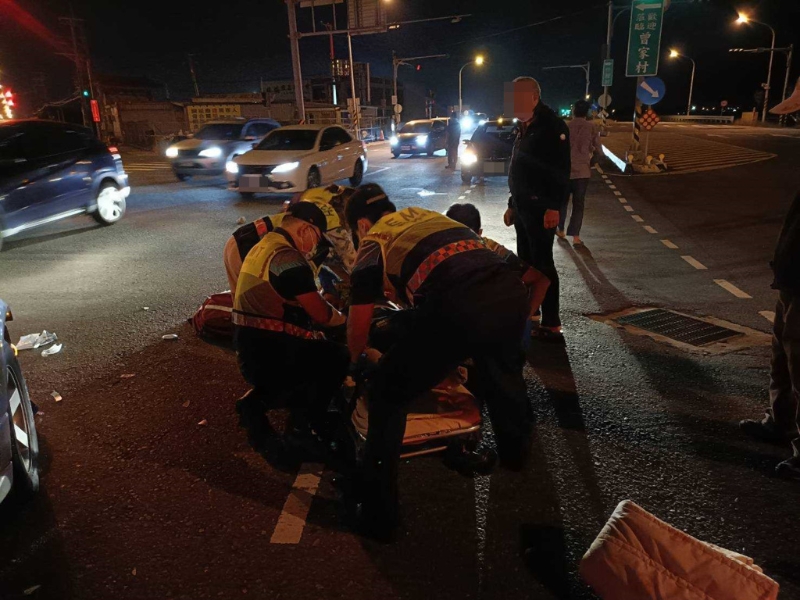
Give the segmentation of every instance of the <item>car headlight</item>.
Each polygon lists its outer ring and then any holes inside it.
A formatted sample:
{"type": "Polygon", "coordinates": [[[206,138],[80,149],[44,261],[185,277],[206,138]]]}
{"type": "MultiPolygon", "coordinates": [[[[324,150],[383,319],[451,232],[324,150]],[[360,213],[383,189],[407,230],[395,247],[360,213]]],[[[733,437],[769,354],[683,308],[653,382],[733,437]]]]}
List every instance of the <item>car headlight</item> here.
{"type": "Polygon", "coordinates": [[[488,120],[482,119],[479,121],[479,126],[482,126],[486,124],[488,120]]]}
{"type": "Polygon", "coordinates": [[[466,150],[462,155],[461,160],[463,166],[471,166],[478,162],[478,158],[474,151],[470,150],[466,150]]]}
{"type": "Polygon", "coordinates": [[[461,127],[464,128],[468,129],[473,127],[474,126],[474,122],[473,118],[469,116],[466,116],[461,119],[461,127]]]}
{"type": "Polygon", "coordinates": [[[174,158],[178,156],[178,150],[176,147],[172,146],[167,148],[165,153],[166,157],[170,158],[174,158]]]}
{"type": "Polygon", "coordinates": [[[428,135],[420,135],[416,137],[416,144],[419,145],[423,145],[427,144],[428,140],[428,135]]]}
{"type": "Polygon", "coordinates": [[[199,152],[199,157],[214,158],[219,158],[222,154],[222,149],[218,147],[212,147],[203,150],[199,152]]]}
{"type": "Polygon", "coordinates": [[[275,167],[272,171],[272,173],[286,173],[295,170],[299,166],[300,162],[290,162],[288,163],[284,163],[275,167]]]}
{"type": "Polygon", "coordinates": [[[226,171],[229,173],[234,174],[238,174],[239,170],[238,164],[233,161],[228,161],[226,164],[226,171]]]}
{"type": "Polygon", "coordinates": [[[393,146],[398,144],[399,142],[399,140],[397,136],[391,136],[390,139],[390,145],[392,145],[393,146]]]}

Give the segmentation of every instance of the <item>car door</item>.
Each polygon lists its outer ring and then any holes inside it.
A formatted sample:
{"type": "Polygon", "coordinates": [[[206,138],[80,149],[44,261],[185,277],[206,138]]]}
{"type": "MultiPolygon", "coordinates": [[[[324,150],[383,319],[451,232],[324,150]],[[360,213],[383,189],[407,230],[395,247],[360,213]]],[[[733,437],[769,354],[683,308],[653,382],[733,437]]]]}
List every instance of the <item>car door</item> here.
{"type": "Polygon", "coordinates": [[[22,138],[24,134],[24,124],[11,124],[0,128],[0,229],[9,230],[17,227],[22,221],[21,213],[26,207],[26,188],[29,182],[28,173],[31,168],[23,153],[22,146],[22,138]]]}
{"type": "Polygon", "coordinates": [[[323,185],[327,185],[339,179],[341,170],[340,163],[340,141],[335,127],[329,127],[322,131],[319,143],[319,157],[317,163],[320,170],[321,179],[323,185]]]}
{"type": "Polygon", "coordinates": [[[431,134],[433,137],[431,146],[436,150],[445,148],[447,131],[445,121],[435,120],[432,125],[431,134]]]}
{"type": "Polygon", "coordinates": [[[352,176],[354,171],[355,163],[360,154],[361,145],[359,141],[355,140],[347,131],[340,127],[333,127],[335,137],[338,143],[336,147],[338,151],[337,157],[338,163],[338,179],[344,179],[352,176]]]}
{"type": "MultiPolygon", "coordinates": [[[[85,128],[62,123],[30,123],[33,125],[23,138],[23,150],[26,157],[34,168],[29,172],[29,183],[26,189],[27,200],[30,211],[37,213],[36,219],[51,217],[69,212],[76,212],[85,208],[91,203],[93,164],[89,151],[91,134],[85,128]]],[[[35,219],[26,217],[26,223],[35,219]]]]}

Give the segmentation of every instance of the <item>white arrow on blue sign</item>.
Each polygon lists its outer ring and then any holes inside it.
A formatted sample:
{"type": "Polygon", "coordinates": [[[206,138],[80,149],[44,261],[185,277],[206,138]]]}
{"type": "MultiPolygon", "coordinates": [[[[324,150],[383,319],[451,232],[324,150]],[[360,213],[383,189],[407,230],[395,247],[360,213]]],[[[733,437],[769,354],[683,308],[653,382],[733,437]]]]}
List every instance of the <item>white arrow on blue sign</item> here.
{"type": "Polygon", "coordinates": [[[665,83],[659,77],[648,77],[643,80],[642,83],[637,86],[637,98],[644,104],[649,105],[653,105],[662,100],[665,94],[665,83]]]}

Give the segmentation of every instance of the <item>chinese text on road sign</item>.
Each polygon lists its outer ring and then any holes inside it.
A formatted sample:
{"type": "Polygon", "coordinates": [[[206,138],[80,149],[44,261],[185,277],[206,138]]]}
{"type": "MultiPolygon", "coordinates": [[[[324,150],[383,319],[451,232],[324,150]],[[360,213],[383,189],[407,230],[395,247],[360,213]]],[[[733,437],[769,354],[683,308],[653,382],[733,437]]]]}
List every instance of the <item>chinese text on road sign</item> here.
{"type": "Polygon", "coordinates": [[[632,6],[627,57],[626,77],[653,76],[657,74],[659,58],[664,6],[665,0],[632,0],[632,6]]]}
{"type": "Polygon", "coordinates": [[[614,59],[607,59],[603,61],[602,76],[602,85],[605,87],[613,85],[613,77],[614,59]]]}

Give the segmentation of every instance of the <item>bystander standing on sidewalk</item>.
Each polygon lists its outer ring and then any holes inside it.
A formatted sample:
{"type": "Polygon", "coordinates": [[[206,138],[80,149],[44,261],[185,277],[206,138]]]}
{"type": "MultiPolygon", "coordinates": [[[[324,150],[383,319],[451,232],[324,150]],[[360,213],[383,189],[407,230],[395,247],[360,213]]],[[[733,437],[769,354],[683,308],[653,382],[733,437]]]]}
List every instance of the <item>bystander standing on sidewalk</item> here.
{"type": "MultiPolygon", "coordinates": [[[[763,441],[793,447],[793,456],[777,465],[777,474],[800,480],[800,192],[793,201],[785,220],[777,244],[772,265],[774,276],[773,288],[779,291],[773,330],[770,382],[769,386],[771,405],[762,421],[746,420],[740,423],[741,429],[750,436],[763,441]]],[[[774,114],[789,114],[800,110],[800,79],[793,95],[770,111],[774,114]]]]}
{"type": "Polygon", "coordinates": [[[582,245],[580,235],[584,214],[586,193],[591,175],[591,166],[599,160],[601,149],[601,145],[597,128],[589,118],[590,104],[583,100],[578,100],[573,107],[573,118],[568,125],[570,133],[571,169],[570,176],[570,191],[572,199],[572,211],[568,227],[565,234],[565,229],[569,205],[569,197],[562,204],[560,210],[560,218],[557,234],[562,240],[571,235],[574,245],[578,246],[582,245]]]}
{"type": "Polygon", "coordinates": [[[544,274],[551,282],[542,304],[540,325],[535,334],[545,340],[564,341],[559,313],[559,280],[553,257],[553,245],[561,205],[568,198],[570,166],[569,129],[563,120],[549,107],[541,102],[541,91],[538,81],[529,77],[519,77],[505,89],[506,114],[511,114],[520,121],[509,170],[510,200],[503,220],[507,226],[514,225],[516,230],[518,257],[544,274]]]}

